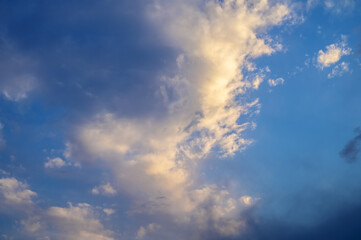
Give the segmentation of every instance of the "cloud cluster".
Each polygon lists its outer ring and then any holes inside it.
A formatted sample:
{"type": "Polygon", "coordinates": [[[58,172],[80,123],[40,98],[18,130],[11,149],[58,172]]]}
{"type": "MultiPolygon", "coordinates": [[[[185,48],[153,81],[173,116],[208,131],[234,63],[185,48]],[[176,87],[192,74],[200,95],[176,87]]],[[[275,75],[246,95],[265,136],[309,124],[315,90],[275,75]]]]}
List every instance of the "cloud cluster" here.
{"type": "Polygon", "coordinates": [[[330,67],[332,65],[336,63],[340,60],[342,56],[349,55],[351,52],[351,48],[347,47],[344,36],[343,39],[340,43],[333,44],[326,46],[326,51],[321,50],[320,49],[318,53],[317,60],[318,66],[322,69],[326,67],[330,67]]]}
{"type": "MultiPolygon", "coordinates": [[[[148,5],[148,16],[161,32],[166,42],[180,53],[176,61],[178,69],[174,76],[165,75],[162,79],[157,93],[160,98],[158,104],[162,104],[167,111],[162,114],[154,114],[150,117],[120,117],[110,112],[98,114],[86,123],[78,126],[77,135],[72,143],[75,149],[82,151],[105,164],[113,171],[121,191],[134,199],[134,212],[140,214],[168,216],[157,224],[165,224],[186,225],[202,231],[213,231],[218,234],[226,236],[238,234],[245,224],[239,216],[245,204],[233,193],[216,185],[207,184],[199,178],[198,167],[213,150],[221,157],[231,156],[244,148],[252,142],[244,138],[242,133],[253,124],[239,121],[240,116],[248,114],[259,105],[257,99],[249,102],[239,97],[250,89],[255,89],[252,83],[243,77],[242,70],[249,65],[250,60],[263,55],[270,55],[280,47],[269,38],[260,38],[258,33],[264,33],[269,27],[283,23],[289,17],[290,11],[286,4],[272,4],[264,0],[251,3],[237,0],[213,1],[160,1],[148,5]]],[[[94,191],[99,192],[100,188],[94,191]]]]}
{"type": "Polygon", "coordinates": [[[113,240],[112,232],[108,230],[105,230],[103,226],[100,222],[96,217],[93,207],[91,205],[84,203],[80,203],[75,206],[71,204],[66,208],[58,207],[53,207],[49,208],[46,212],[46,218],[50,223],[52,227],[58,231],[54,239],[80,240],[84,239],[99,240],[113,240]]]}
{"type": "MultiPolygon", "coordinates": [[[[34,237],[37,239],[78,240],[88,239],[95,240],[113,240],[113,232],[105,229],[98,218],[97,209],[86,203],[80,203],[75,206],[73,206],[70,202],[68,207],[51,207],[47,209],[41,209],[32,201],[32,198],[38,195],[29,189],[28,185],[25,184],[12,177],[13,178],[4,178],[0,179],[0,211],[6,211],[8,207],[18,210],[22,214],[20,223],[24,228],[24,234],[27,238],[34,237]]],[[[103,209],[108,214],[112,214],[111,209],[103,209]]],[[[14,214],[11,210],[8,214],[14,214]]]]}
{"type": "Polygon", "coordinates": [[[17,207],[21,207],[22,208],[33,204],[32,198],[36,196],[37,195],[34,191],[29,190],[27,184],[21,182],[14,178],[4,178],[0,179],[0,186],[1,202],[4,204],[11,206],[17,207]]]}

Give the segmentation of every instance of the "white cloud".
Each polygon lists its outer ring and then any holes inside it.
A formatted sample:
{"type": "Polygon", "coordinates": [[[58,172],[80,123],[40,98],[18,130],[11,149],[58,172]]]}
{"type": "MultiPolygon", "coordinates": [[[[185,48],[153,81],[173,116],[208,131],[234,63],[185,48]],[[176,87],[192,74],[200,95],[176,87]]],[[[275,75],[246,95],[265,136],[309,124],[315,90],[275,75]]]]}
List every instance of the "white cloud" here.
{"type": "Polygon", "coordinates": [[[49,208],[46,213],[46,218],[51,227],[52,228],[57,230],[56,234],[50,239],[64,240],[62,239],[73,240],[111,240],[115,239],[112,237],[113,233],[109,230],[105,230],[103,225],[101,223],[96,217],[95,210],[91,205],[85,203],[81,203],[75,206],[70,203],[68,208],[54,207],[49,208]]]}
{"type": "Polygon", "coordinates": [[[110,216],[111,215],[115,213],[115,210],[110,208],[105,208],[104,207],[103,212],[107,214],[106,215],[110,216]]]}
{"type": "Polygon", "coordinates": [[[284,79],[282,78],[279,78],[275,79],[269,79],[268,82],[269,86],[274,87],[278,85],[282,85],[284,83],[284,79]]]}
{"type": "Polygon", "coordinates": [[[9,206],[18,207],[22,207],[20,208],[26,207],[33,204],[32,197],[34,197],[38,194],[28,189],[28,185],[17,180],[18,179],[12,178],[1,178],[0,181],[0,195],[3,203],[9,206]]]}
{"type": "Polygon", "coordinates": [[[61,158],[57,157],[58,158],[48,158],[48,161],[44,163],[44,167],[47,168],[60,168],[65,166],[66,165],[65,160],[64,162],[61,158]]]}
{"type": "MultiPolygon", "coordinates": [[[[238,96],[250,89],[257,89],[262,79],[249,82],[243,75],[242,68],[252,69],[249,63],[251,59],[264,55],[269,55],[281,48],[268,37],[266,41],[257,35],[271,26],[280,24],[289,17],[290,11],[286,5],[280,4],[271,5],[266,1],[255,2],[252,6],[242,1],[231,0],[219,1],[171,1],[159,0],[149,11],[151,21],[163,30],[165,40],[179,52],[179,57],[175,60],[179,71],[173,76],[164,76],[160,85],[162,101],[168,111],[165,115],[139,118],[122,118],[110,113],[97,115],[86,124],[79,126],[77,138],[78,144],[73,142],[77,149],[83,148],[87,154],[104,162],[103,166],[110,167],[117,179],[120,190],[134,198],[134,213],[168,216],[161,224],[185,224],[202,231],[211,230],[225,236],[238,234],[245,223],[239,216],[243,204],[229,192],[216,185],[202,184],[198,183],[197,166],[212,151],[218,152],[220,157],[231,156],[242,150],[252,142],[243,138],[243,132],[254,125],[248,122],[238,123],[240,115],[248,114],[259,105],[258,100],[248,102],[237,100],[238,96]]],[[[99,194],[105,190],[100,186],[93,189],[93,194],[99,194]]],[[[144,235],[148,228],[144,227],[140,231],[140,235],[144,235]]]]}
{"type": "Polygon", "coordinates": [[[238,200],[242,203],[247,206],[251,206],[255,204],[259,199],[260,198],[256,198],[246,195],[244,196],[243,196],[238,200]]]}
{"type": "Polygon", "coordinates": [[[27,74],[23,74],[25,75],[20,75],[14,76],[10,79],[8,80],[12,83],[2,87],[1,91],[4,96],[7,100],[14,101],[19,101],[23,99],[27,98],[28,93],[32,90],[33,90],[36,80],[34,76],[27,74]]]}
{"type": "Polygon", "coordinates": [[[345,62],[341,62],[341,63],[337,65],[332,69],[331,73],[328,74],[328,78],[333,78],[337,76],[342,76],[344,72],[349,72],[349,64],[345,62]]]}
{"type": "Polygon", "coordinates": [[[114,186],[113,188],[110,183],[107,183],[99,186],[97,186],[92,189],[92,193],[96,195],[100,194],[105,195],[115,195],[117,193],[115,189],[114,190],[114,186]]]}
{"type": "Polygon", "coordinates": [[[138,229],[137,234],[137,238],[140,239],[144,238],[147,234],[151,233],[161,228],[162,227],[158,224],[152,223],[151,224],[147,224],[149,225],[145,227],[142,226],[138,229]]]}
{"type": "Polygon", "coordinates": [[[26,231],[32,233],[36,232],[40,229],[42,225],[41,220],[39,216],[33,216],[21,221],[21,224],[25,227],[26,231]]]}
{"type": "Polygon", "coordinates": [[[351,48],[348,47],[343,36],[343,40],[339,43],[333,44],[326,46],[326,51],[324,52],[323,50],[319,50],[318,54],[317,59],[318,66],[322,69],[326,67],[330,67],[332,65],[336,63],[340,60],[342,56],[349,55],[351,52],[351,48]]]}

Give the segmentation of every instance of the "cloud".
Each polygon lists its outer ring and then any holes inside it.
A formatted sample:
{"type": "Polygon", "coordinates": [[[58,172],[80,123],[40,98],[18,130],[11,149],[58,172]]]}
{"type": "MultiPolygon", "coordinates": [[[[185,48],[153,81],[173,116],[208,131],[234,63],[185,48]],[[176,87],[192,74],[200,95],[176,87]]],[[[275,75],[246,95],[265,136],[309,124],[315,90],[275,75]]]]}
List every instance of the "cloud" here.
{"type": "Polygon", "coordinates": [[[332,69],[331,73],[328,74],[328,78],[333,78],[337,76],[342,76],[344,72],[349,72],[349,64],[345,62],[341,62],[341,63],[337,65],[332,69]]]}
{"type": "Polygon", "coordinates": [[[115,210],[110,208],[105,208],[104,207],[103,212],[107,214],[106,215],[110,216],[111,215],[115,213],[115,210]]]}
{"type": "Polygon", "coordinates": [[[1,202],[6,205],[9,206],[22,208],[33,204],[32,198],[38,195],[34,192],[28,189],[28,185],[17,180],[18,179],[12,178],[1,178],[0,181],[0,186],[1,202]]]}
{"type": "Polygon", "coordinates": [[[98,186],[94,187],[92,190],[92,194],[97,195],[101,194],[104,195],[115,195],[117,193],[115,189],[112,187],[110,183],[108,183],[98,186]]]}
{"type": "Polygon", "coordinates": [[[60,168],[66,165],[66,164],[61,158],[57,157],[58,158],[52,158],[54,159],[48,158],[48,161],[44,163],[44,167],[47,168],[60,168]]]}
{"type": "Polygon", "coordinates": [[[358,127],[355,131],[357,134],[353,139],[348,142],[340,153],[340,156],[345,159],[349,162],[351,163],[356,161],[357,159],[358,161],[359,154],[361,150],[361,131],[358,127]]]}
{"type": "Polygon", "coordinates": [[[324,5],[325,9],[333,12],[337,14],[340,14],[346,11],[350,11],[354,9],[355,3],[355,1],[353,0],[325,0],[324,3],[324,5]]]}
{"type": "Polygon", "coordinates": [[[153,223],[149,224],[147,225],[149,226],[144,227],[142,226],[138,229],[137,234],[137,238],[140,239],[144,238],[147,234],[151,233],[161,228],[161,226],[157,224],[153,223]]]}
{"type": "Polygon", "coordinates": [[[282,85],[284,83],[284,79],[282,78],[276,78],[278,79],[273,80],[275,79],[269,79],[268,82],[269,86],[274,87],[278,85],[282,85]]]}
{"type": "Polygon", "coordinates": [[[326,0],[322,1],[318,0],[307,0],[306,7],[307,11],[311,10],[311,9],[317,7],[315,6],[321,5],[324,9],[325,10],[334,14],[340,14],[350,12],[354,9],[355,5],[355,1],[353,0],[326,0]]]}
{"type": "Polygon", "coordinates": [[[45,216],[47,220],[53,228],[57,230],[56,234],[50,239],[57,239],[78,240],[82,239],[101,240],[111,240],[115,239],[112,237],[113,233],[109,230],[105,230],[104,227],[96,217],[94,208],[90,205],[85,203],[80,203],[74,206],[69,202],[69,207],[65,208],[59,207],[52,207],[47,210],[45,216]]]}
{"type": "MultiPolygon", "coordinates": [[[[238,199],[238,195],[219,186],[205,183],[199,180],[198,167],[211,152],[216,152],[220,158],[230,156],[246,148],[253,141],[243,138],[243,132],[252,126],[251,122],[238,122],[240,116],[249,114],[259,106],[258,99],[250,101],[241,100],[237,97],[252,89],[257,88],[261,80],[251,83],[243,76],[242,69],[247,67],[252,59],[265,55],[269,55],[280,49],[278,43],[259,37],[259,33],[263,33],[270,27],[281,24],[290,17],[290,9],[284,4],[271,4],[266,1],[259,1],[251,5],[242,1],[190,1],[156,1],[148,7],[149,18],[156,27],[160,29],[165,42],[174,48],[180,54],[174,61],[178,68],[174,74],[164,75],[158,83],[158,101],[152,104],[164,106],[164,111],[140,117],[126,117],[110,112],[96,114],[85,123],[78,126],[72,144],[73,154],[85,154],[87,159],[100,159],[102,165],[111,169],[116,177],[119,190],[133,198],[135,214],[157,216],[165,216],[158,224],[167,226],[171,224],[187,226],[198,231],[211,231],[224,236],[237,235],[245,225],[239,216],[244,207],[238,199]]],[[[93,193],[101,193],[103,187],[95,187],[93,193]]]]}
{"type": "Polygon", "coordinates": [[[324,52],[323,50],[319,50],[318,54],[317,59],[318,66],[322,69],[326,67],[330,67],[332,65],[336,63],[340,60],[342,56],[348,55],[350,54],[352,49],[348,47],[345,41],[345,37],[343,37],[343,39],[340,43],[333,44],[326,46],[326,51],[324,52]]]}
{"type": "Polygon", "coordinates": [[[0,92],[7,100],[12,101],[19,101],[24,99],[28,97],[28,93],[35,89],[38,81],[36,75],[36,62],[18,51],[15,46],[11,44],[8,40],[2,37],[0,40],[0,76],[1,80],[0,83],[0,92]]]}

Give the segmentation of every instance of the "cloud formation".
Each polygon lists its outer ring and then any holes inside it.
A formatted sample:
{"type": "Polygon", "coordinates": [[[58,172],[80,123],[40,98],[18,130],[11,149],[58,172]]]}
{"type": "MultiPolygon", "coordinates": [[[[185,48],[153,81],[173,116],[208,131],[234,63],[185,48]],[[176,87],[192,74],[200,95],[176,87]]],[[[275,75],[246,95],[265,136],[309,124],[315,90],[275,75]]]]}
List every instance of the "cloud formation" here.
{"type": "Polygon", "coordinates": [[[38,195],[34,192],[28,189],[28,185],[19,181],[15,178],[1,178],[0,181],[0,186],[1,202],[9,206],[15,207],[19,207],[23,208],[25,207],[33,204],[32,198],[38,195]]]}
{"type": "Polygon", "coordinates": [[[100,185],[93,188],[91,192],[93,193],[91,194],[98,195],[100,194],[105,195],[115,195],[117,193],[115,189],[112,187],[110,183],[105,183],[107,184],[100,185]]]}
{"type": "Polygon", "coordinates": [[[339,43],[333,44],[326,46],[326,51],[321,50],[320,49],[318,53],[317,60],[318,66],[322,69],[326,67],[330,67],[332,65],[336,63],[340,60],[342,56],[348,55],[350,54],[352,49],[348,47],[345,41],[345,39],[343,36],[343,40],[339,43]]]}
{"type": "MultiPolygon", "coordinates": [[[[60,207],[51,207],[47,209],[42,209],[32,199],[38,194],[30,190],[28,185],[19,181],[15,178],[0,178],[0,212],[6,212],[11,215],[16,213],[12,211],[8,211],[9,206],[13,210],[17,210],[16,214],[20,213],[20,222],[26,232],[22,233],[19,230],[19,235],[24,234],[27,238],[34,237],[37,239],[76,240],[86,239],[97,240],[113,240],[113,232],[105,229],[98,218],[99,216],[98,209],[93,207],[89,204],[85,203],[80,203],[75,206],[68,202],[69,206],[64,208],[60,207]]],[[[108,215],[114,214],[114,210],[109,209],[102,210],[108,215]]]]}
{"type": "Polygon", "coordinates": [[[357,134],[353,139],[348,142],[340,153],[340,156],[347,160],[347,161],[351,163],[356,161],[357,159],[358,161],[360,150],[361,152],[361,132],[360,128],[357,128],[355,131],[357,134]]]}
{"type": "Polygon", "coordinates": [[[355,5],[355,0],[326,0],[322,1],[318,0],[307,0],[306,7],[307,10],[309,10],[319,5],[321,5],[324,9],[325,10],[334,14],[341,14],[345,12],[349,12],[353,10],[355,5]]]}
{"type": "Polygon", "coordinates": [[[48,161],[44,163],[44,167],[47,168],[60,168],[65,166],[66,165],[65,161],[58,157],[56,158],[48,158],[48,161]]]}
{"type": "Polygon", "coordinates": [[[251,4],[243,1],[228,0],[224,1],[156,1],[148,7],[149,18],[160,29],[165,41],[180,53],[176,61],[178,69],[174,76],[164,75],[160,81],[158,90],[159,102],[166,110],[161,114],[155,114],[151,117],[133,118],[119,117],[111,112],[98,114],[85,124],[78,126],[77,135],[72,143],[74,148],[105,163],[113,172],[118,181],[118,185],[121,192],[134,198],[134,212],[138,214],[167,216],[155,224],[164,225],[174,224],[186,226],[203,231],[211,231],[224,236],[237,235],[245,224],[239,215],[246,204],[236,200],[240,196],[218,186],[203,182],[198,175],[198,167],[212,151],[217,152],[219,157],[233,156],[236,152],[242,150],[252,142],[244,138],[242,132],[253,126],[252,122],[238,122],[240,116],[246,115],[259,107],[258,100],[248,101],[238,97],[251,89],[255,89],[254,84],[243,77],[242,70],[249,66],[252,59],[265,55],[269,55],[279,49],[279,44],[269,38],[265,39],[258,36],[260,32],[264,33],[270,27],[281,24],[289,17],[290,9],[284,4],[272,4],[267,1],[258,1],[251,4]]]}
{"type": "Polygon", "coordinates": [[[341,62],[341,63],[337,65],[332,69],[331,73],[328,74],[328,78],[333,78],[337,76],[342,76],[345,72],[349,72],[350,71],[349,68],[349,64],[345,62],[341,62]]]}
{"type": "Polygon", "coordinates": [[[51,226],[57,230],[57,232],[51,239],[55,239],[80,240],[84,239],[99,240],[113,240],[112,232],[108,230],[105,230],[103,226],[100,222],[96,217],[94,208],[90,205],[85,203],[80,203],[75,206],[73,206],[70,202],[68,208],[56,207],[52,207],[47,210],[45,215],[46,219],[50,222],[51,226]]]}

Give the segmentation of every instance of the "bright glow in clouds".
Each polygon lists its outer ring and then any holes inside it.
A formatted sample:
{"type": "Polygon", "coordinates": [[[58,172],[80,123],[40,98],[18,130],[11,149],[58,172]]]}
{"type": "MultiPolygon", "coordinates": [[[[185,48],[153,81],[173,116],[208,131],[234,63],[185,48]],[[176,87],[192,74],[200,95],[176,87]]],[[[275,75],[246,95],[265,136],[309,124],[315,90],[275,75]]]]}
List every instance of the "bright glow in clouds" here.
{"type": "MultiPolygon", "coordinates": [[[[243,205],[236,199],[237,195],[215,185],[209,185],[199,180],[197,166],[213,150],[217,151],[221,157],[231,156],[252,142],[242,137],[242,132],[251,126],[250,122],[238,123],[239,117],[252,111],[258,104],[258,100],[249,102],[239,101],[236,97],[258,86],[261,81],[257,79],[257,86],[243,78],[242,69],[250,65],[250,61],[259,56],[272,54],[275,50],[271,45],[280,46],[268,39],[261,39],[256,35],[271,26],[280,24],[289,17],[290,11],[286,5],[281,4],[271,5],[266,0],[256,1],[252,4],[238,0],[227,0],[223,1],[158,1],[149,8],[149,15],[153,22],[163,30],[166,41],[181,53],[177,59],[178,71],[173,77],[164,76],[160,84],[160,92],[167,109],[166,115],[144,118],[119,118],[111,113],[99,114],[85,125],[79,126],[78,145],[82,146],[86,153],[101,159],[113,170],[122,193],[131,196],[136,204],[134,213],[153,215],[162,214],[166,218],[154,224],[167,224],[186,225],[202,231],[214,231],[222,235],[237,235],[245,224],[240,217],[243,205]]],[[[137,231],[139,238],[146,233],[147,229],[137,231]]]]}

